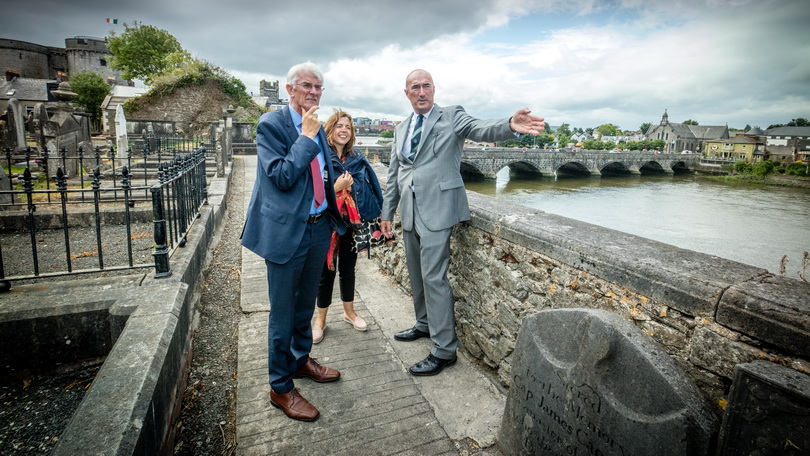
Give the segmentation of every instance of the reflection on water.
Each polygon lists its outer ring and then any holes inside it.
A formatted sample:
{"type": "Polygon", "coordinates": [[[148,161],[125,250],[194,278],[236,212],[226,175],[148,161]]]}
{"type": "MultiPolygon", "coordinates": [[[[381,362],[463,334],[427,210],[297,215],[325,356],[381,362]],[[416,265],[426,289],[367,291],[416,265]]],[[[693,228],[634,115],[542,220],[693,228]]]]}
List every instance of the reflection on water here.
{"type": "Polygon", "coordinates": [[[500,171],[497,181],[467,182],[468,189],[555,214],[641,236],[680,247],[714,255],[767,269],[778,274],[782,257],[788,255],[787,274],[795,279],[801,267],[803,252],[810,251],[808,228],[810,224],[810,190],[747,184],[730,184],[699,176],[646,176],[598,178],[570,178],[527,180],[510,180],[507,169],[500,171]]]}

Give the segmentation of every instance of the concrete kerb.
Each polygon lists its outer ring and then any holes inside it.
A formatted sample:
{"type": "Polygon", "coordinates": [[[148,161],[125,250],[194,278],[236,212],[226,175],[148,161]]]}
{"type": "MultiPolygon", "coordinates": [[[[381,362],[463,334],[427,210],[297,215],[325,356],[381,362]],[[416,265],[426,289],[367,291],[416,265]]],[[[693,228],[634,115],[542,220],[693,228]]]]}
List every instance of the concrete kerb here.
{"type": "Polygon", "coordinates": [[[209,187],[209,204],[202,209],[201,215],[188,235],[186,246],[175,250],[170,260],[172,276],[164,279],[155,279],[150,271],[136,290],[123,293],[112,289],[106,294],[124,315],[128,309],[133,311],[82,402],[60,438],[53,454],[155,454],[170,451],[173,435],[172,424],[179,411],[188,367],[191,360],[191,333],[203,270],[209,261],[211,241],[220,226],[226,210],[226,193],[232,174],[230,165],[224,178],[213,178],[209,187]]]}

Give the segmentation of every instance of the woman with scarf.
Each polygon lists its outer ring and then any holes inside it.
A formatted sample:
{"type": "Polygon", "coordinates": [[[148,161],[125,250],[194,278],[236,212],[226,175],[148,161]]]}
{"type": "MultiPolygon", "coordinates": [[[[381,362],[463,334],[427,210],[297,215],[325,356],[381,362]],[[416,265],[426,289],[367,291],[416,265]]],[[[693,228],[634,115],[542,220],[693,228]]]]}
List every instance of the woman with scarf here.
{"type": "MultiPolygon", "coordinates": [[[[316,321],[312,324],[313,343],[318,343],[323,339],[326,326],[326,317],[331,301],[335,277],[339,273],[340,296],[343,304],[343,320],[359,331],[367,331],[367,322],[357,314],[354,308],[355,278],[355,269],[358,247],[352,242],[356,232],[362,232],[363,223],[376,219],[381,214],[382,194],[377,177],[367,160],[358,152],[354,150],[355,135],[352,117],[343,111],[337,110],[326,122],[324,127],[329,145],[333,151],[332,164],[337,178],[334,183],[337,199],[338,210],[350,226],[342,236],[333,231],[329,251],[319,285],[316,321]]],[[[367,243],[358,250],[369,247],[367,243]]]]}

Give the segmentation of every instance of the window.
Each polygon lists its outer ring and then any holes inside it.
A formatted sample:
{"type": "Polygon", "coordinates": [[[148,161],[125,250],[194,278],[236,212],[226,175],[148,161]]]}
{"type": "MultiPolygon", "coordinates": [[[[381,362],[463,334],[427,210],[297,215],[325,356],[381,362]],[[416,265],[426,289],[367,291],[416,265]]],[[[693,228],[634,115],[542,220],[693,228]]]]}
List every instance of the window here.
{"type": "Polygon", "coordinates": [[[107,63],[105,59],[100,59],[99,62],[100,65],[103,66],[107,66],[107,63]]]}

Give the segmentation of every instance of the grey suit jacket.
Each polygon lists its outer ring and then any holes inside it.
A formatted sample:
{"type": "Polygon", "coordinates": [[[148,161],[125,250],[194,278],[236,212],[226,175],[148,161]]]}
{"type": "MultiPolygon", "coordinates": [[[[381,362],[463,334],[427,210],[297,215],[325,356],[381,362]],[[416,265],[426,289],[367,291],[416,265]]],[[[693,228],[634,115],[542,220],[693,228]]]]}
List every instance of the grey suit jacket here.
{"type": "Polygon", "coordinates": [[[459,222],[469,220],[470,214],[466,193],[460,171],[461,156],[465,139],[476,141],[492,142],[514,138],[514,133],[509,126],[509,119],[481,120],[468,115],[462,106],[451,106],[443,108],[435,104],[429,117],[423,121],[421,140],[413,163],[404,156],[402,149],[413,113],[396,127],[392,147],[387,184],[382,211],[382,220],[392,220],[395,212],[399,206],[403,229],[410,231],[413,227],[414,202],[427,228],[432,231],[447,230],[459,222]]]}

